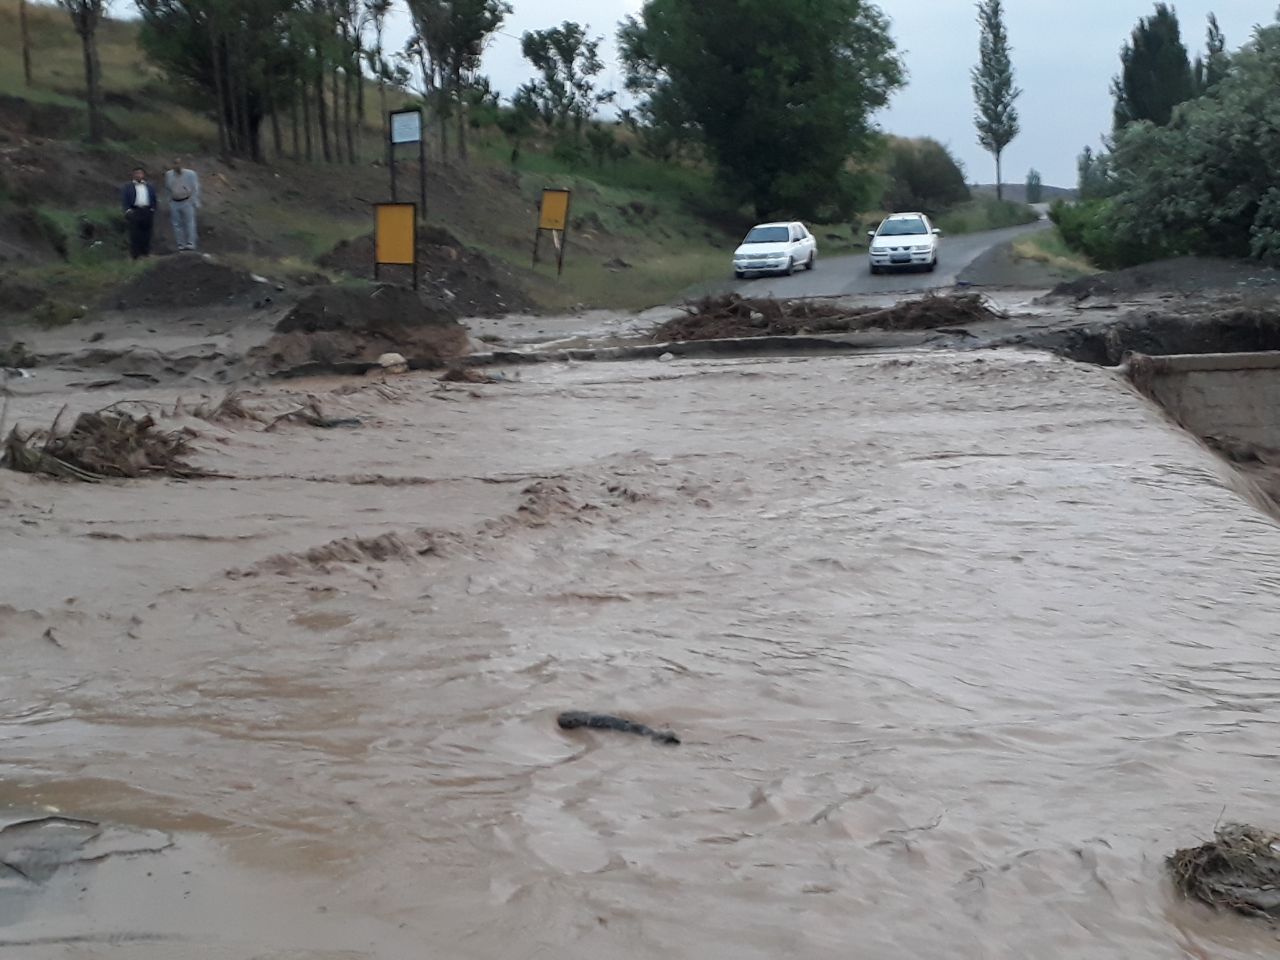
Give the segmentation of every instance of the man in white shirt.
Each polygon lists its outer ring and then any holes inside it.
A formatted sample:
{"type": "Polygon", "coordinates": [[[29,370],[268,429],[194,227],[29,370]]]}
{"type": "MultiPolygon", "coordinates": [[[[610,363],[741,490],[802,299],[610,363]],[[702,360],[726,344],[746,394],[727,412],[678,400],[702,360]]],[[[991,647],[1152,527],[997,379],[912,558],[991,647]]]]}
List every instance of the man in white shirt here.
{"type": "Polygon", "coordinates": [[[164,183],[169,196],[170,217],[176,246],[179,251],[195,251],[197,244],[196,211],[200,206],[200,189],[199,178],[195,171],[183,167],[181,159],[174,159],[172,168],[165,172],[164,183]]]}
{"type": "Polygon", "coordinates": [[[146,181],[145,170],[140,167],[134,169],[131,181],[121,189],[121,203],[126,222],[129,239],[130,254],[133,259],[149,256],[152,237],[154,213],[157,205],[156,192],[146,181]]]}

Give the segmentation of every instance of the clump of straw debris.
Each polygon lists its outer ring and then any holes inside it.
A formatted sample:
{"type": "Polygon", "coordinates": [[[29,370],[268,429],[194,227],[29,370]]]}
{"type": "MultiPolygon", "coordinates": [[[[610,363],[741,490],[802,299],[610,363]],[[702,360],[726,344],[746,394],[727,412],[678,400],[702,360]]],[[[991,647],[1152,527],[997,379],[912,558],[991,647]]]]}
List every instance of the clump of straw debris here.
{"type": "Polygon", "coordinates": [[[1165,860],[1176,885],[1186,895],[1218,908],[1228,908],[1247,915],[1280,920],[1280,837],[1251,826],[1231,824],[1215,830],[1214,839],[1196,847],[1179,850],[1165,860]]]}
{"type": "Polygon", "coordinates": [[[23,433],[16,425],[4,440],[0,463],[12,470],[90,482],[111,478],[133,478],[156,475],[183,478],[205,477],[210,475],[185,462],[192,451],[188,434],[182,431],[162,431],[150,414],[135,415],[114,405],[98,411],[79,414],[68,430],[59,430],[65,407],[48,429],[23,433]]]}

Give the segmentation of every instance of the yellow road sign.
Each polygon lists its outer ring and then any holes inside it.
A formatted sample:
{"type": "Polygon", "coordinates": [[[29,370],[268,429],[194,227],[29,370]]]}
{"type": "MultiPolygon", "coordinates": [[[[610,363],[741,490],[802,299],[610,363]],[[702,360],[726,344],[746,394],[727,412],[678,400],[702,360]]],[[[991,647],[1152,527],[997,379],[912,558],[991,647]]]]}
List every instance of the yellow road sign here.
{"type": "Polygon", "coordinates": [[[415,205],[411,203],[381,203],[376,205],[376,263],[381,264],[413,265],[416,261],[415,246],[415,205]]]}
{"type": "Polygon", "coordinates": [[[544,189],[540,208],[539,229],[564,231],[567,226],[570,195],[570,191],[562,189],[544,189]]]}

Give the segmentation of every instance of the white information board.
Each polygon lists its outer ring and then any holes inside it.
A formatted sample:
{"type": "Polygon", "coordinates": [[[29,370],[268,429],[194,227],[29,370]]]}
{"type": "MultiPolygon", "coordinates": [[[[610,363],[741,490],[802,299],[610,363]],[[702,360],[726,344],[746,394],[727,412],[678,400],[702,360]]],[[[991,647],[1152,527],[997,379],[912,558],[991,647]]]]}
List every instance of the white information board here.
{"type": "Polygon", "coordinates": [[[422,120],[420,111],[405,111],[391,113],[391,142],[395,144],[416,143],[420,142],[422,138],[422,120]]]}

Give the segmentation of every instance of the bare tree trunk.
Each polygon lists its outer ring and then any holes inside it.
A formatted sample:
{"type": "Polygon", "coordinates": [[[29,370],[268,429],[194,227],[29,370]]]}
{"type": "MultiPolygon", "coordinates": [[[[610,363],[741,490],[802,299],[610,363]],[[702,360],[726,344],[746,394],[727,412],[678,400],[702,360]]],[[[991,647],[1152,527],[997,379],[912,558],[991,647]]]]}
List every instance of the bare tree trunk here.
{"type": "Polygon", "coordinates": [[[19,0],[19,13],[22,53],[23,73],[25,86],[29,88],[33,86],[31,55],[31,43],[28,20],[27,0],[19,0]]]}
{"type": "Polygon", "coordinates": [[[279,160],[283,158],[284,152],[282,143],[283,139],[278,109],[275,102],[276,98],[275,94],[271,92],[270,97],[271,102],[269,106],[275,159],[279,160]]]}
{"type": "Polygon", "coordinates": [[[312,162],[314,158],[312,120],[312,113],[310,93],[310,88],[305,77],[300,76],[298,80],[304,127],[305,141],[305,158],[308,163],[312,162]]]}
{"type": "Polygon", "coordinates": [[[233,41],[226,44],[227,54],[226,62],[228,114],[228,136],[231,153],[238,154],[243,153],[242,128],[240,117],[241,100],[239,92],[240,78],[234,52],[236,45],[233,41]]]}
{"type": "Polygon", "coordinates": [[[295,83],[291,91],[290,106],[290,121],[292,141],[292,159],[296,162],[301,159],[299,100],[295,83]]]}
{"type": "Polygon", "coordinates": [[[209,33],[211,55],[217,103],[216,114],[220,152],[225,155],[231,151],[227,127],[227,116],[228,100],[218,31],[210,24],[209,33]]]}
{"type": "Polygon", "coordinates": [[[454,108],[457,113],[457,136],[458,142],[457,146],[459,159],[465,164],[468,159],[467,130],[467,112],[465,107],[461,76],[456,76],[452,79],[455,98],[454,108]]]}
{"type": "Polygon", "coordinates": [[[328,120],[325,99],[325,67],[322,59],[317,62],[315,81],[315,89],[317,108],[317,118],[322,151],[325,162],[332,162],[333,158],[328,133],[328,120]]]}
{"type": "Polygon", "coordinates": [[[995,155],[997,178],[996,183],[997,200],[1003,200],[1002,176],[1001,169],[1001,151],[997,151],[995,155]]]}
{"type": "Polygon", "coordinates": [[[85,71],[89,129],[89,142],[100,143],[103,138],[103,125],[101,111],[100,69],[94,27],[80,30],[85,71]]]}
{"type": "Polygon", "coordinates": [[[332,125],[334,137],[335,156],[336,162],[344,163],[343,124],[342,103],[340,81],[340,73],[337,62],[335,62],[330,76],[332,95],[332,125]]]}
{"type": "Polygon", "coordinates": [[[355,62],[360,67],[357,71],[355,80],[357,93],[357,119],[358,125],[362,130],[366,121],[366,86],[362,68],[364,52],[361,47],[357,52],[355,62]]]}
{"type": "Polygon", "coordinates": [[[352,164],[359,163],[358,148],[359,142],[356,103],[358,98],[357,89],[363,86],[363,80],[359,65],[359,58],[353,55],[349,62],[350,70],[346,78],[345,101],[347,124],[348,148],[349,159],[352,164]]]}
{"type": "Polygon", "coordinates": [[[383,76],[381,70],[381,63],[379,63],[379,77],[378,81],[379,103],[379,107],[381,115],[381,122],[382,138],[385,143],[389,140],[389,133],[388,126],[389,120],[385,78],[383,76]]]}

